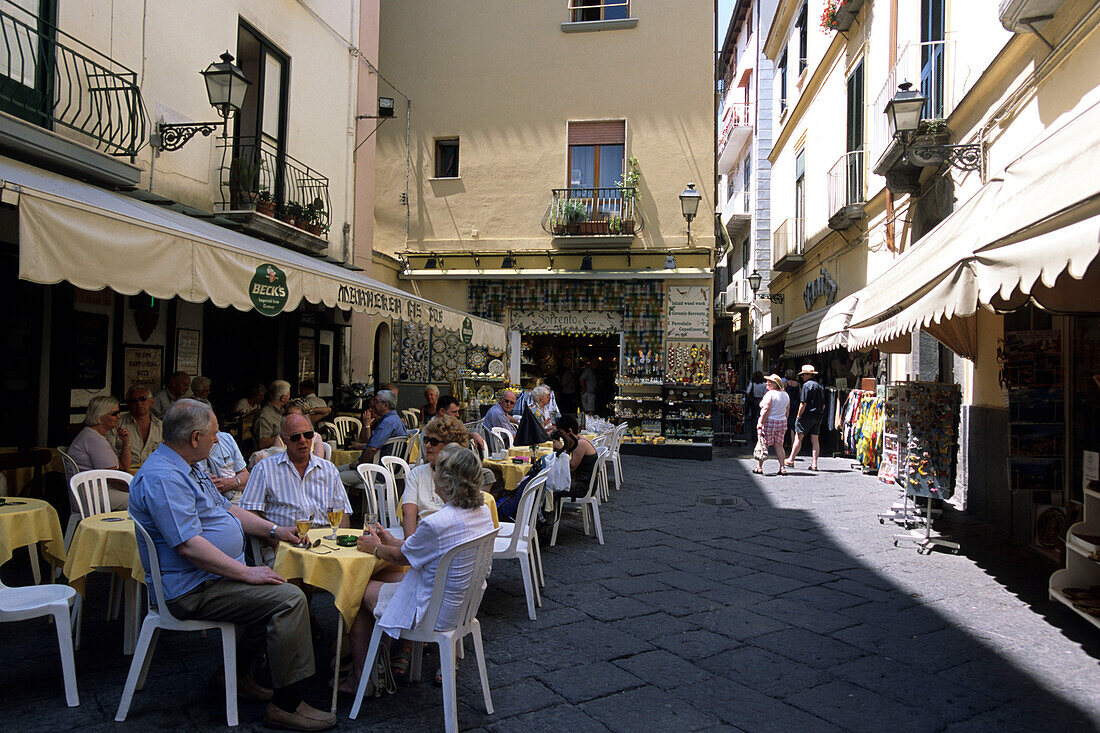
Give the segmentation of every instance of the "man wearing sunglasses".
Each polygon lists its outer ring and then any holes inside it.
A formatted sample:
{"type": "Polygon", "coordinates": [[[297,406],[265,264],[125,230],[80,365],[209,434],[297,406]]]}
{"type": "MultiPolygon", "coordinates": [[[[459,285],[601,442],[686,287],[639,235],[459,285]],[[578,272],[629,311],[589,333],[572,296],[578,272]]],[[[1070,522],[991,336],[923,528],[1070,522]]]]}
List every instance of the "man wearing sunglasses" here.
{"type": "Polygon", "coordinates": [[[498,402],[487,411],[483,423],[484,429],[491,434],[491,428],[496,427],[507,428],[514,436],[519,421],[510,414],[516,403],[517,396],[512,390],[505,390],[500,396],[498,402]]]}
{"type": "MultiPolygon", "coordinates": [[[[311,518],[317,526],[327,526],[329,508],[344,511],[344,518],[340,526],[347,527],[352,508],[336,467],[331,462],[312,454],[311,447],[314,431],[310,419],[299,413],[292,413],[284,417],[281,424],[281,436],[288,450],[265,458],[253,467],[240,502],[240,506],[279,526],[293,526],[298,519],[311,518]]],[[[274,562],[273,552],[264,561],[274,562]]]]}

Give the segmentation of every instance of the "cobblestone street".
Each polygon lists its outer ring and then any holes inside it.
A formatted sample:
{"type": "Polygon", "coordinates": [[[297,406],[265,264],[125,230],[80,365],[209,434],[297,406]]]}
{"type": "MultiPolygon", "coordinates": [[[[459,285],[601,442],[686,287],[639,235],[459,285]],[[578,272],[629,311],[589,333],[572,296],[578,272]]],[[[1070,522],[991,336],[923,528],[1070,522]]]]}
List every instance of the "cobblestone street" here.
{"type": "MultiPolygon", "coordinates": [[[[1047,565],[970,523],[952,528],[963,554],[918,555],[913,546],[893,547],[890,538],[898,529],[875,518],[895,497],[895,489],[851,470],[849,460],[822,459],[822,473],[811,475],[802,459],[787,479],[775,475],[774,459],[763,477],[750,475],[750,461],[720,452],[713,464],[624,456],[625,484],[602,509],[606,546],[580,533],[579,520],[568,521],[555,548],[543,548],[547,584],[537,622],[528,621],[517,562],[496,563],[481,611],[495,714],[485,716],[471,659],[460,666],[459,717],[462,728],[501,731],[616,730],[707,730],[1087,731],[1100,729],[1100,647],[1094,628],[1046,598],[1047,565]]],[[[121,622],[104,622],[106,580],[96,577],[84,625],[84,647],[76,654],[81,707],[65,708],[53,630],[43,621],[0,625],[6,663],[0,674],[0,717],[8,730],[201,729],[225,727],[224,707],[206,685],[221,656],[216,635],[164,633],[145,690],[137,693],[126,725],[112,723],[129,660],[120,653],[121,622]]],[[[340,727],[399,731],[441,729],[441,690],[425,684],[399,687],[397,695],[365,703],[359,722],[347,720],[351,699],[341,698],[340,727]]],[[[336,618],[326,595],[318,593],[312,603],[327,633],[318,647],[318,669],[328,670],[336,618]]],[[[261,728],[262,706],[241,702],[241,729],[261,728]]],[[[327,700],[328,686],[317,678],[307,697],[319,707],[327,700]]]]}

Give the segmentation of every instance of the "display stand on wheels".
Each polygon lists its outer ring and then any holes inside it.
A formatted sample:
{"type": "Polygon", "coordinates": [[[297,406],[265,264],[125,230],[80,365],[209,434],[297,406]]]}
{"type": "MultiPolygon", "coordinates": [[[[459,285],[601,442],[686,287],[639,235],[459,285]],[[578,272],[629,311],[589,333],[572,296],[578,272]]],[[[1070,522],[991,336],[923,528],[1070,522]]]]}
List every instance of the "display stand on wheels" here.
{"type": "Polygon", "coordinates": [[[880,515],[880,520],[886,517],[912,528],[908,533],[893,536],[895,547],[901,542],[914,542],[918,547],[918,552],[929,553],[936,545],[957,552],[961,545],[932,532],[933,499],[949,500],[954,492],[960,406],[960,391],[958,385],[927,382],[900,382],[888,388],[885,431],[888,443],[896,446],[896,481],[906,494],[900,518],[893,515],[880,515]],[[919,515],[921,503],[924,508],[924,517],[919,515]]]}

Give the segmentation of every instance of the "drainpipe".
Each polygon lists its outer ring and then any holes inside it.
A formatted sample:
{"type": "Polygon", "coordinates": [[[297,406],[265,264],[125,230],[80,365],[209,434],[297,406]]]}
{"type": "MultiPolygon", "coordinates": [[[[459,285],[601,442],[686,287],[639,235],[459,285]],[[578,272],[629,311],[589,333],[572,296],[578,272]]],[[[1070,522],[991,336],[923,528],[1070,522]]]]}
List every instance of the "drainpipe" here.
{"type": "MultiPolygon", "coordinates": [[[[888,68],[893,69],[897,59],[898,0],[891,0],[890,7],[889,43],[888,49],[889,55],[888,68]]],[[[886,219],[885,238],[888,251],[895,252],[894,203],[894,193],[887,189],[886,194],[886,219]]]]}
{"type": "Polygon", "coordinates": [[[357,173],[356,168],[356,142],[358,99],[358,70],[359,50],[357,46],[359,35],[359,19],[360,3],[352,3],[352,8],[348,38],[352,41],[349,47],[349,64],[346,147],[345,210],[345,222],[342,228],[342,251],[340,258],[345,265],[352,260],[354,241],[353,235],[354,229],[357,173]]]}

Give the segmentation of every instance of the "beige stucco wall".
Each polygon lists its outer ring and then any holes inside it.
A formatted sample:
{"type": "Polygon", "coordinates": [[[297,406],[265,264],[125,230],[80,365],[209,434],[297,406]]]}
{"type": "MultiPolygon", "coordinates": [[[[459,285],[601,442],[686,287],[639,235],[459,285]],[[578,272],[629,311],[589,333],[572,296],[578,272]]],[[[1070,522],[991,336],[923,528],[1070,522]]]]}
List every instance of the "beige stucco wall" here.
{"type": "MultiPolygon", "coordinates": [[[[633,0],[631,9],[636,28],[565,34],[560,25],[568,18],[564,2],[516,3],[509,0],[475,0],[459,3],[436,0],[382,0],[380,64],[384,76],[411,100],[408,251],[495,250],[547,250],[552,241],[539,225],[551,198],[551,188],[567,186],[566,122],[570,120],[626,119],[626,156],[637,155],[641,169],[641,210],[646,225],[633,247],[660,250],[687,246],[678,196],[690,179],[703,194],[699,214],[715,210],[712,196],[714,131],[712,86],[713,4],[707,0],[633,0]],[[434,139],[457,136],[460,140],[460,179],[434,180],[434,139]]],[[[405,210],[398,197],[405,190],[406,148],[400,96],[398,118],[379,129],[375,215],[375,248],[390,255],[406,251],[405,210]]],[[[713,247],[713,230],[701,217],[692,231],[695,246],[713,247]]]]}
{"type": "MultiPolygon", "coordinates": [[[[227,50],[236,55],[239,20],[247,21],[290,57],[287,141],[288,154],[328,177],[331,206],[330,255],[343,256],[344,224],[352,222],[349,119],[355,98],[354,77],[357,71],[354,57],[348,54],[349,40],[357,37],[358,0],[194,0],[184,3],[131,0],[83,0],[77,3],[59,3],[59,26],[63,30],[136,72],[152,127],[160,119],[170,122],[213,121],[218,116],[208,103],[201,71],[227,50]]],[[[223,159],[214,136],[193,138],[183,149],[156,156],[148,145],[139,154],[136,163],[142,170],[141,187],[208,212],[221,197],[217,169],[223,159]]]]}

